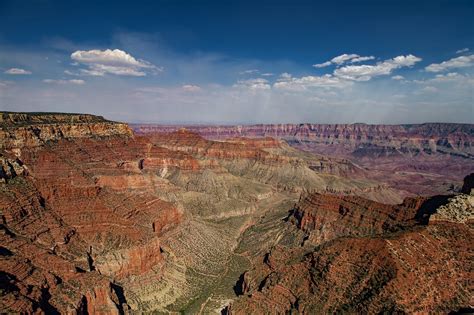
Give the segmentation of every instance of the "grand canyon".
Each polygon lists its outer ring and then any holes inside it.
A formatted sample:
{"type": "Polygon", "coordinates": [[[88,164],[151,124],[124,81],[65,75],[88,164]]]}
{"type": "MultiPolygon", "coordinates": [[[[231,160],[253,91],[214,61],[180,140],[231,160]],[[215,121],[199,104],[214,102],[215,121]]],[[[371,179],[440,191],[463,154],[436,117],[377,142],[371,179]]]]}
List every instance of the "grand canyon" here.
{"type": "Polygon", "coordinates": [[[1,215],[0,312],[6,313],[130,314],[135,313],[251,314],[380,313],[445,313],[467,311],[473,306],[472,273],[474,203],[474,124],[380,125],[315,125],[175,126],[126,124],[87,114],[2,112],[0,116],[0,207],[1,215]]]}
{"type": "Polygon", "coordinates": [[[474,0],[142,0],[128,1],[0,0],[0,314],[132,315],[136,314],[203,315],[474,314],[474,0]]]}

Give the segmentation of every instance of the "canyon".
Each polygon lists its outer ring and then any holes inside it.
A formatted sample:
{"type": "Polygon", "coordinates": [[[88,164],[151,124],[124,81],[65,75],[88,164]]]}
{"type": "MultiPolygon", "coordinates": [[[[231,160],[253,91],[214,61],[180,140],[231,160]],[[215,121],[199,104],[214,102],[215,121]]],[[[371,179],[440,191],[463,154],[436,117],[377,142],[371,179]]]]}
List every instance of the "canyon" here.
{"type": "Polygon", "coordinates": [[[472,294],[473,216],[472,174],[474,170],[474,125],[436,124],[390,126],[357,124],[347,125],[168,126],[126,124],[87,114],[1,112],[0,117],[0,278],[0,313],[124,314],[140,312],[205,314],[212,313],[230,314],[360,312],[449,312],[470,308],[474,303],[472,294]]]}
{"type": "Polygon", "coordinates": [[[359,123],[355,124],[289,124],[217,126],[196,125],[182,126],[173,125],[131,124],[132,129],[139,134],[171,132],[184,127],[209,139],[221,140],[239,137],[270,137],[283,140],[295,148],[328,157],[346,159],[366,170],[365,177],[384,183],[413,195],[434,195],[457,190],[462,184],[461,180],[465,175],[474,171],[474,125],[468,124],[434,123],[402,125],[371,125],[359,123]]]}

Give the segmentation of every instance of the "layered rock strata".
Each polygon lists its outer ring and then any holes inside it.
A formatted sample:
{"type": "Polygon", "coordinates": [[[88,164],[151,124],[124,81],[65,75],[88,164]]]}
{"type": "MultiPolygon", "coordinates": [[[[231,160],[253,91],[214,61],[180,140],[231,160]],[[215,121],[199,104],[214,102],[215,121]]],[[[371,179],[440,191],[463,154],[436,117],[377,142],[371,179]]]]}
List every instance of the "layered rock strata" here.
{"type": "MultiPolygon", "coordinates": [[[[459,190],[462,186],[460,179],[467,173],[474,172],[474,126],[470,124],[427,123],[416,125],[378,125],[356,124],[293,124],[214,126],[185,126],[189,130],[196,132],[209,139],[229,139],[239,137],[261,138],[270,137],[286,141],[292,147],[326,157],[345,159],[367,171],[361,176],[370,178],[415,195],[430,195],[451,193],[459,190]]],[[[178,130],[181,126],[166,126],[150,125],[132,125],[133,129],[139,134],[154,134],[178,130]]]]}
{"type": "Polygon", "coordinates": [[[260,258],[256,258],[252,268],[241,276],[235,287],[241,296],[223,310],[228,314],[255,314],[268,312],[305,314],[346,312],[371,314],[387,312],[416,313],[432,313],[468,310],[473,303],[472,288],[469,282],[473,275],[470,261],[473,254],[472,206],[465,202],[461,207],[459,197],[465,201],[470,196],[460,195],[450,199],[446,197],[407,199],[399,206],[385,205],[361,198],[328,196],[313,194],[302,199],[291,214],[288,221],[306,233],[304,246],[276,245],[260,258]]]}

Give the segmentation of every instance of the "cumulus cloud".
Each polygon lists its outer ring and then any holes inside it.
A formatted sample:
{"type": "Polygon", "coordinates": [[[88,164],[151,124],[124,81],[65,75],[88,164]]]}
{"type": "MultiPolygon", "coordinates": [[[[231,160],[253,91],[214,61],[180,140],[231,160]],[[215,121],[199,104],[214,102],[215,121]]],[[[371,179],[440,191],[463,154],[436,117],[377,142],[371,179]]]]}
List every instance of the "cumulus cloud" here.
{"type": "Polygon", "coordinates": [[[357,54],[343,54],[333,58],[329,61],[319,64],[314,64],[313,67],[317,68],[321,68],[329,66],[333,64],[339,66],[345,63],[354,63],[366,61],[375,59],[375,57],[373,56],[361,56],[357,54]]]}
{"type": "Polygon", "coordinates": [[[463,48],[463,49],[458,50],[457,49],[456,54],[461,54],[469,51],[471,49],[467,48],[463,48]]]}
{"type": "Polygon", "coordinates": [[[152,66],[148,63],[143,61],[139,61],[129,54],[121,50],[117,49],[112,50],[108,49],[103,51],[99,50],[77,51],[71,54],[71,59],[83,63],[94,63],[106,65],[123,66],[150,67],[152,66]]]}
{"type": "Polygon", "coordinates": [[[95,50],[83,51],[79,50],[72,53],[71,55],[71,59],[78,64],[86,65],[87,69],[79,69],[81,75],[102,76],[109,74],[124,76],[146,76],[148,71],[155,73],[162,70],[162,69],[144,60],[137,59],[126,52],[118,49],[111,50],[110,48],[105,50],[95,50]]]}
{"type": "Polygon", "coordinates": [[[5,74],[16,75],[28,75],[33,74],[31,73],[33,72],[29,71],[19,68],[12,68],[10,69],[9,69],[4,72],[5,74]]]}
{"type": "Polygon", "coordinates": [[[390,77],[394,80],[403,80],[404,78],[404,77],[400,75],[397,75],[390,77]]]}
{"type": "Polygon", "coordinates": [[[267,90],[271,89],[271,85],[270,85],[268,80],[261,78],[254,78],[256,79],[241,80],[237,81],[237,83],[233,85],[233,87],[238,88],[243,88],[251,90],[267,90]]]}
{"type": "Polygon", "coordinates": [[[378,63],[374,65],[350,65],[339,68],[334,71],[335,76],[349,80],[360,81],[368,81],[373,77],[391,74],[394,70],[404,67],[411,67],[422,59],[411,54],[403,57],[403,55],[390,59],[378,63]]]}
{"type": "Polygon", "coordinates": [[[469,67],[474,65],[474,54],[470,55],[464,56],[462,56],[454,58],[451,59],[438,64],[435,63],[431,64],[425,68],[426,71],[433,72],[440,72],[455,68],[460,68],[469,67]]]}
{"type": "Polygon", "coordinates": [[[80,79],[63,80],[45,79],[43,81],[44,83],[53,84],[66,84],[81,85],[85,84],[85,81],[80,79]]]}

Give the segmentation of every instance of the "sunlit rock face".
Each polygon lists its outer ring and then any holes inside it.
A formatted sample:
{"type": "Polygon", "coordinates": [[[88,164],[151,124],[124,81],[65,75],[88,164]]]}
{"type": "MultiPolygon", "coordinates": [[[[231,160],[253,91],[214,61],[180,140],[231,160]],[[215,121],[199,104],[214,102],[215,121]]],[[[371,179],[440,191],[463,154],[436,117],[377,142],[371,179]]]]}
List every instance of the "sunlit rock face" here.
{"type": "Polygon", "coordinates": [[[2,139],[0,144],[2,149],[11,150],[13,149],[19,152],[23,149],[40,146],[47,141],[57,141],[63,139],[71,139],[114,136],[128,137],[132,136],[132,132],[128,125],[109,121],[100,116],[89,115],[85,114],[67,114],[53,113],[49,114],[39,113],[16,113],[4,112],[0,114],[0,139],[2,139]]]}
{"type": "MultiPolygon", "coordinates": [[[[85,114],[46,114],[0,113],[0,197],[1,225],[0,242],[1,312],[40,313],[88,313],[113,314],[143,312],[161,312],[210,313],[223,311],[253,313],[293,310],[309,313],[313,310],[337,310],[346,297],[369,289],[371,282],[354,267],[341,267],[351,256],[358,265],[380,263],[380,269],[369,271],[374,284],[379,286],[379,278],[396,279],[405,271],[410,282],[419,276],[411,271],[428,272],[419,285],[426,285],[438,267],[419,267],[415,260],[446,259],[453,262],[446,272],[456,278],[463,276],[464,256],[443,253],[445,240],[468,248],[469,232],[468,221],[456,206],[432,215],[440,205],[449,206],[448,197],[433,201],[426,197],[403,199],[409,192],[370,176],[371,171],[345,156],[334,157],[299,150],[282,139],[269,137],[251,138],[229,133],[230,139],[209,140],[192,131],[179,128],[168,133],[134,134],[128,125],[85,114]],[[305,291],[298,296],[290,281],[302,281],[293,285],[331,297],[329,304],[316,306],[304,303],[315,297],[305,291]],[[315,281],[306,270],[326,270],[333,264],[350,278],[345,278],[337,272],[329,278],[322,274],[315,281]],[[406,249],[405,245],[416,241],[425,242],[423,246],[437,246],[442,253],[417,251],[417,247],[406,249]],[[331,291],[326,283],[336,283],[345,293],[331,291]],[[301,275],[280,268],[293,266],[301,275]],[[362,239],[367,239],[370,246],[364,250],[362,239]],[[341,239],[351,239],[347,245],[341,239]],[[391,259],[383,262],[382,255],[391,259]]],[[[414,303],[435,305],[427,311],[454,309],[466,301],[461,289],[458,295],[439,291],[443,283],[444,272],[440,280],[432,282],[437,297],[422,303],[419,297],[409,298],[401,284],[394,283],[392,287],[382,281],[383,293],[373,292],[374,300],[359,310],[383,310],[378,306],[396,305],[390,309],[412,311],[414,303]],[[399,288],[407,300],[403,303],[392,296],[399,288]]]]}

